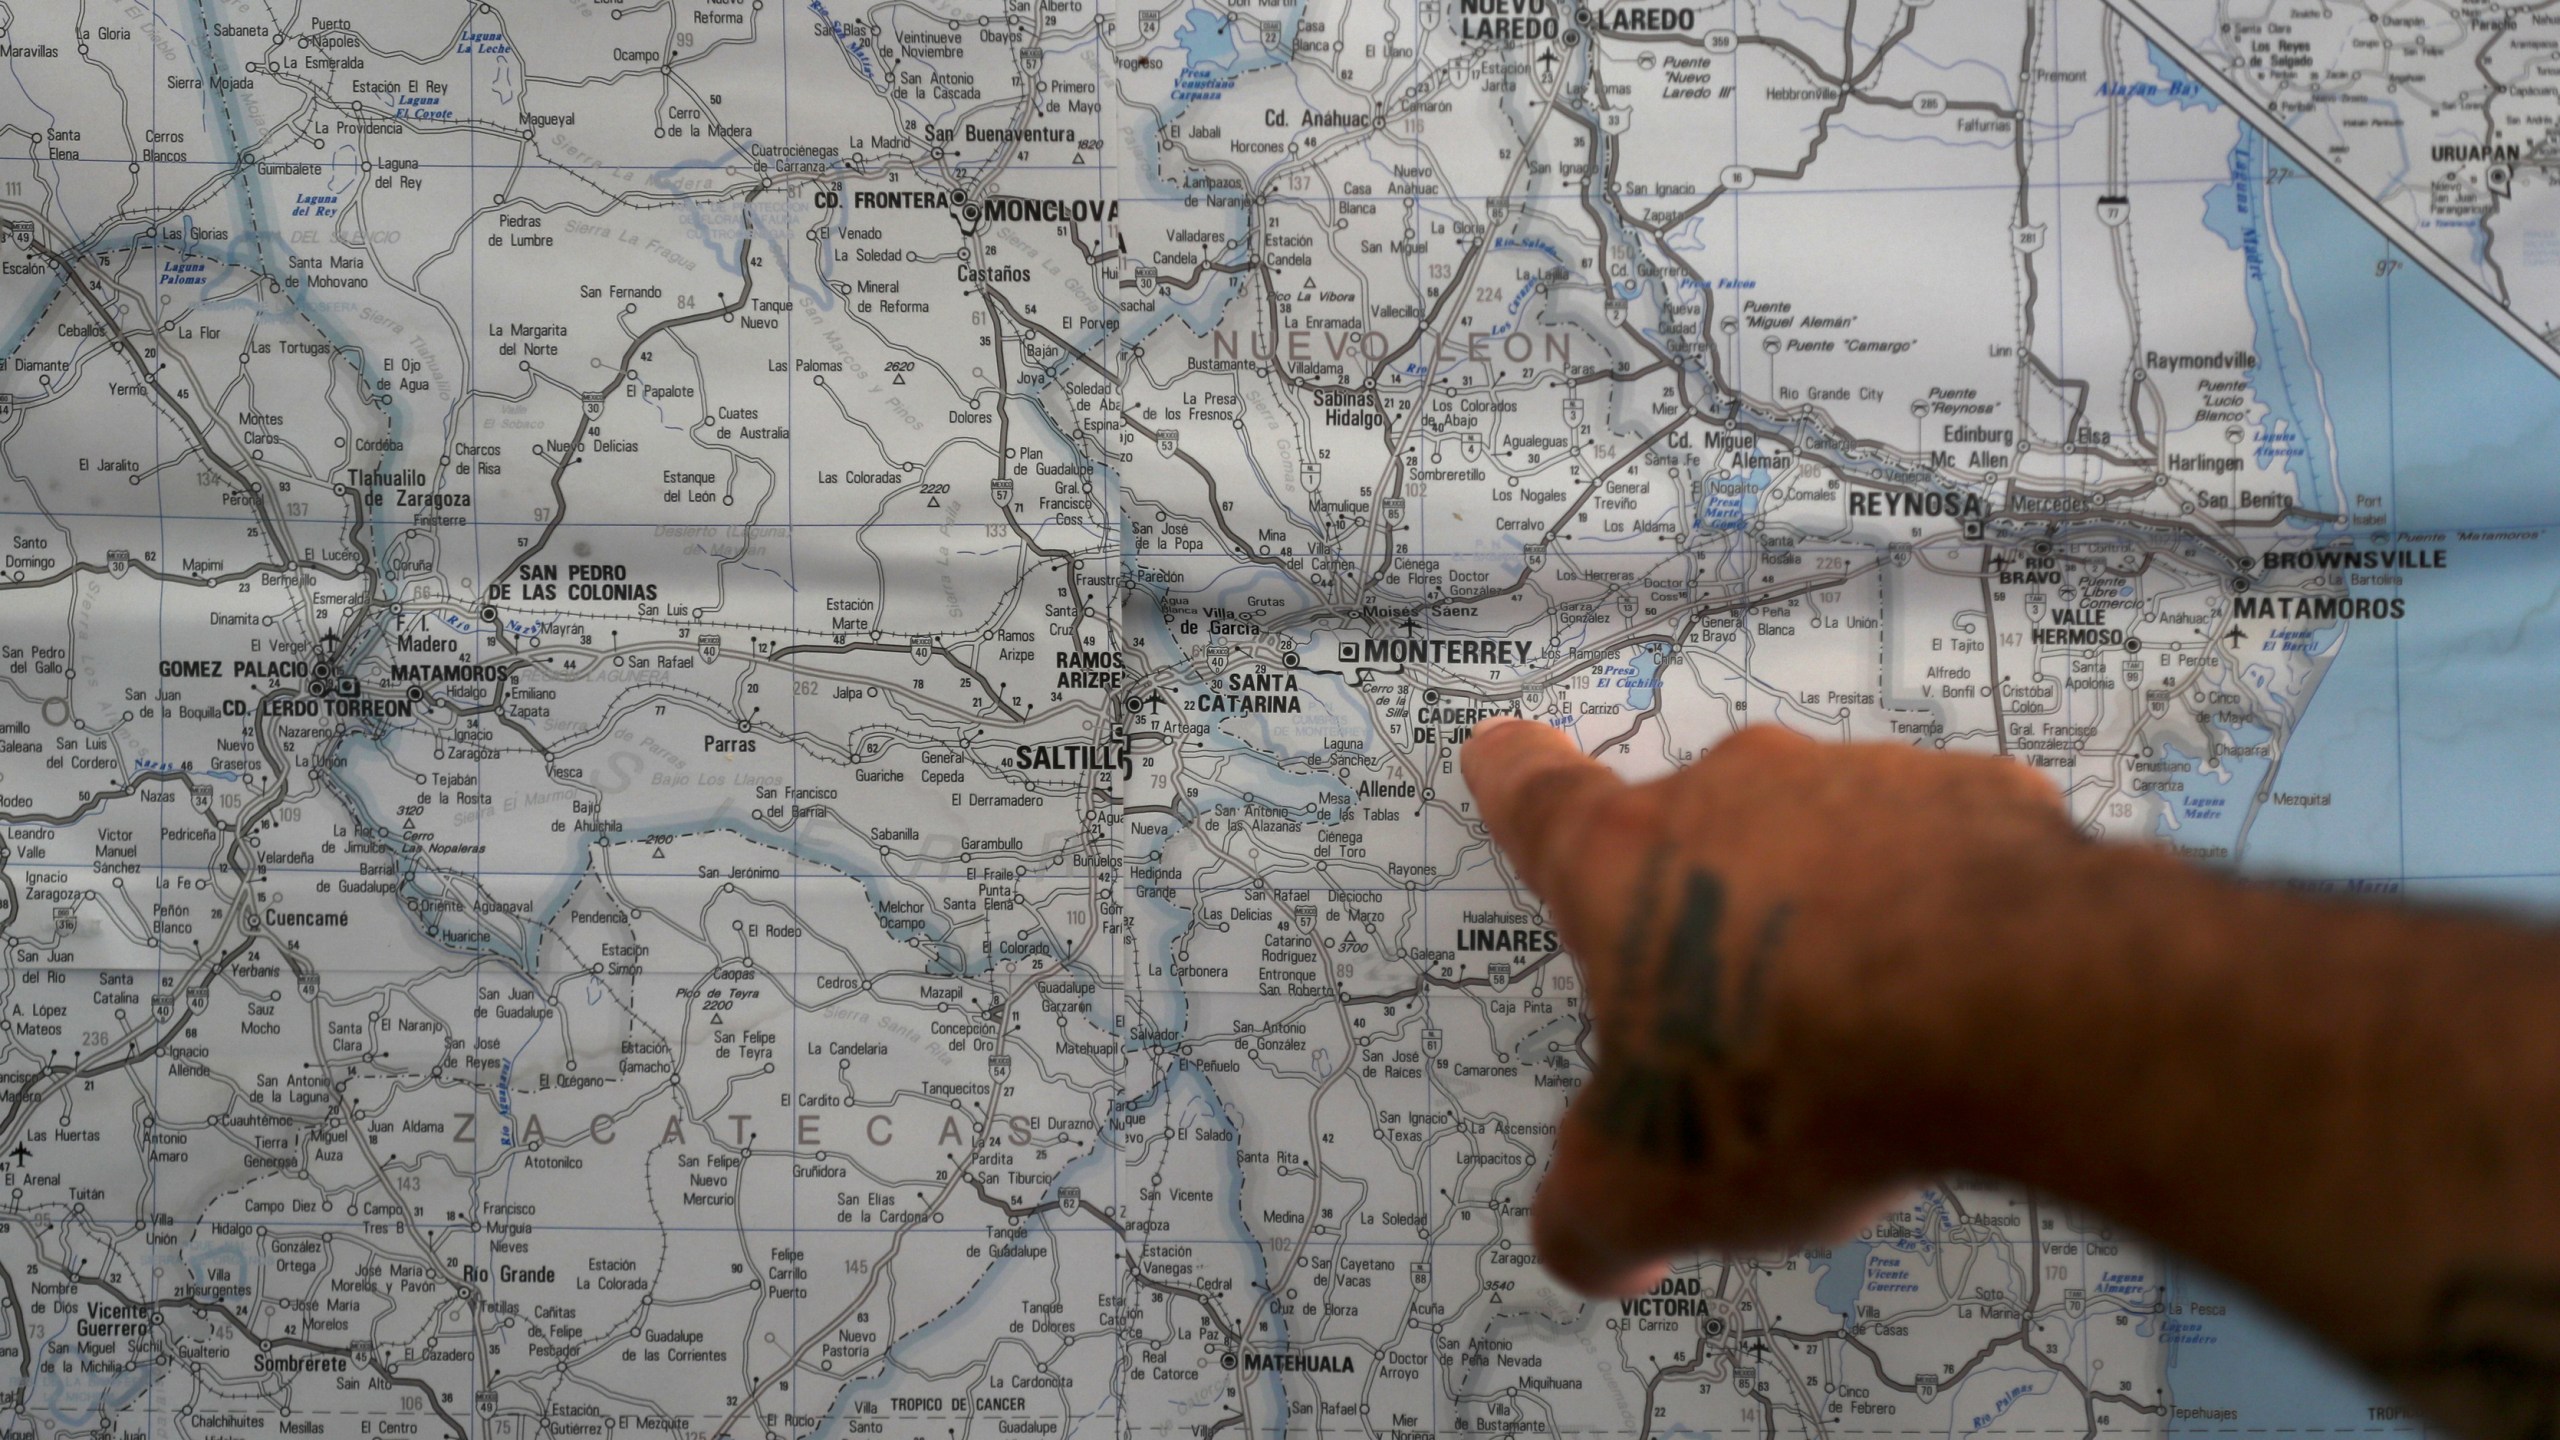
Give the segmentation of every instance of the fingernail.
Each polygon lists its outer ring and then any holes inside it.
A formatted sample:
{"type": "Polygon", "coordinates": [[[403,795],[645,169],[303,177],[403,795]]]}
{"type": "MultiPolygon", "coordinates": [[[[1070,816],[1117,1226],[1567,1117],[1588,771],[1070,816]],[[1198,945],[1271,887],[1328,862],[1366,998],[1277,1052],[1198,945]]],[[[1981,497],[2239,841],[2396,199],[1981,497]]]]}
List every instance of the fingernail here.
{"type": "Polygon", "coordinates": [[[1515,714],[1499,714],[1486,717],[1476,722],[1468,738],[1480,736],[1494,729],[1513,724],[1526,723],[1525,717],[1515,714]]]}

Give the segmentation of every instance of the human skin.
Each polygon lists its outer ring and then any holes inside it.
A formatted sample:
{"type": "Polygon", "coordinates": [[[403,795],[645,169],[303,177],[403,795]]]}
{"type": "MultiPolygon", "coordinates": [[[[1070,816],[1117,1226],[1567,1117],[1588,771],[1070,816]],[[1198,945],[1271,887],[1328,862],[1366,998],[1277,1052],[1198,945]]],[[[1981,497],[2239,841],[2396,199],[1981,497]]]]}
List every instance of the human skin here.
{"type": "Polygon", "coordinates": [[[1852,1235],[1920,1178],[1953,1170],[2008,1178],[2112,1217],[2244,1284],[2455,1428],[2483,1437],[2560,1434],[2560,938],[2494,917],[2309,895],[2200,870],[2155,847],[2097,843],[2080,836],[2050,783],[2000,757],[1814,742],[1772,726],[1741,730],[1685,769],[1646,784],[1624,783],[1551,726],[1510,719],[1481,726],[1460,757],[1478,813],[1524,883],[1544,899],[1583,974],[1598,1062],[1566,1114],[1531,1218],[1540,1256],[1562,1282],[1591,1295],[1648,1289],[1677,1255],[1753,1251],[1852,1235]]]}

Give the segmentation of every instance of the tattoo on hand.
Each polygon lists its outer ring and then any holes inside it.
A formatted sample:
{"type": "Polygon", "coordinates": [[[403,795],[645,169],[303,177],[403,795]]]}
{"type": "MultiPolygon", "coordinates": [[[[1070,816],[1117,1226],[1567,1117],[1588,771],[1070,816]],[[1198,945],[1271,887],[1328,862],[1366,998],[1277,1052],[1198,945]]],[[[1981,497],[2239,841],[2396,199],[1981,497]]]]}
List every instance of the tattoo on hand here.
{"type": "Polygon", "coordinates": [[[1766,917],[1730,988],[1719,936],[1728,912],[1725,886],[1712,871],[1691,869],[1681,878],[1676,911],[1660,919],[1672,857],[1658,852],[1640,886],[1622,960],[1617,998],[1622,1014],[1652,1016],[1651,1025],[1631,1032],[1636,1053],[1605,1057],[1591,1084],[1592,1120],[1599,1129],[1631,1146],[1692,1165],[1705,1161],[1717,1137],[1753,1145],[1766,1134],[1766,1089],[1752,1073],[1734,1073],[1733,1063],[1758,1035],[1764,975],[1788,927],[1790,908],[1781,903],[1766,917]],[[1710,1112],[1701,1087],[1716,1084],[1726,1095],[1723,1116],[1710,1112]]]}
{"type": "Polygon", "coordinates": [[[1594,1127],[1631,1148],[1693,1166],[1707,1159],[1709,1122],[1702,1106],[1694,1074],[1638,1060],[1604,1061],[1584,1089],[1594,1127]]]}

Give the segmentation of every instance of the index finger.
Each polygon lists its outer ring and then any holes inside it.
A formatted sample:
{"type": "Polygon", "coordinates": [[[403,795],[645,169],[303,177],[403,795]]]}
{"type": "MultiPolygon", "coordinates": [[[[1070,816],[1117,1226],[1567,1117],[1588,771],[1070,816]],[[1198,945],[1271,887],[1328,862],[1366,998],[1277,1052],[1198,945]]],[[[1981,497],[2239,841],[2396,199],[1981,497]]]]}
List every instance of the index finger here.
{"type": "Polygon", "coordinates": [[[1569,842],[1600,801],[1625,789],[1625,783],[1596,761],[1584,755],[1570,737],[1548,725],[1505,716],[1481,723],[1459,752],[1460,769],[1493,838],[1531,888],[1553,903],[1560,860],[1575,849],[1569,842]]]}

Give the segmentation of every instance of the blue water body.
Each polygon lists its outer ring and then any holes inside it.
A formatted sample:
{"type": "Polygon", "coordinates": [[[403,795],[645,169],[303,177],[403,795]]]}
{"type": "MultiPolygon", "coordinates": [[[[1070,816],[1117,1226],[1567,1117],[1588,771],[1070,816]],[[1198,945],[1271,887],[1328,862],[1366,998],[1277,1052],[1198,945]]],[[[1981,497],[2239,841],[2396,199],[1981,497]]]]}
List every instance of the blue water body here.
{"type": "Polygon", "coordinates": [[[2552,745],[2551,727],[2560,710],[2560,535],[2529,541],[2454,543],[2447,556],[2454,569],[2411,587],[2412,616],[2399,626],[2397,661],[2407,872],[2414,892],[2551,907],[2560,866],[2560,750],[2552,745]]]}
{"type": "Polygon", "coordinates": [[[1239,56],[1232,38],[1231,23],[1226,17],[1210,11],[1194,8],[1186,14],[1184,23],[1173,38],[1184,48],[1188,64],[1207,74],[1224,74],[1239,56]]]}
{"type": "Polygon", "coordinates": [[[1605,662],[1595,667],[1591,675],[1591,682],[1595,689],[1620,692],[1616,702],[1629,714],[1636,714],[1652,708],[1658,702],[1661,664],[1667,656],[1664,647],[1645,645],[1632,650],[1624,659],[1605,662]]]}
{"type": "MultiPolygon", "coordinates": [[[[2390,517],[2387,531],[2354,534],[2356,545],[2445,551],[2446,568],[2403,570],[2398,586],[2355,586],[2352,594],[2400,599],[2406,618],[2350,623],[2299,722],[2285,736],[2268,803],[2246,819],[2242,868],[2438,896],[2560,908],[2560,761],[2549,742],[2550,717],[2560,714],[2560,537],[2465,539],[2458,532],[2560,523],[2548,458],[2560,440],[2560,382],[2258,135],[2245,130],[2229,155],[2229,180],[2209,192],[2205,224],[2243,256],[2259,361],[2249,380],[2271,415],[2258,452],[2287,466],[2307,507],[2390,517]]],[[[2386,1395],[2233,1285],[2188,1266],[2172,1266],[2160,1329],[2167,1343],[2173,1432],[2201,1435],[2415,1431],[2386,1395]]],[[[2237,771],[2219,806],[2198,807],[2195,786],[2172,802],[2180,842],[2234,833],[2231,798],[2246,796],[2237,771]]],[[[2163,77],[2184,77],[2155,53],[2163,77]]]]}
{"type": "Polygon", "coordinates": [[[2400,794],[2396,641],[2390,622],[2364,622],[2347,635],[2298,726],[2287,739],[2273,786],[2275,800],[2255,816],[2240,858],[2243,868],[2263,873],[2339,877],[2395,877],[2400,873],[2400,794]]]}
{"type": "MultiPolygon", "coordinates": [[[[2215,759],[2190,755],[2172,746],[2168,753],[2195,763],[2196,769],[2179,778],[2184,789],[2166,794],[2159,834],[2190,855],[2210,855],[2218,850],[2225,857],[2239,852],[2252,804],[2271,761],[2267,756],[2226,756],[2215,759]]],[[[2268,741],[2267,732],[2250,727],[2228,737],[2241,746],[2256,746],[2268,741]]]]}
{"type": "Polygon", "coordinates": [[[2397,590],[2406,619],[2354,623],[2287,747],[2273,786],[2278,795],[2315,803],[2270,805],[2257,817],[2243,861],[2252,870],[2388,885],[2404,880],[2411,893],[2560,910],[2560,755],[2550,742],[2551,716],[2560,715],[2560,535],[2532,539],[2410,542],[2445,551],[2445,570],[2407,572],[2397,590]]]}
{"type": "MultiPolygon", "coordinates": [[[[2264,186],[2270,233],[2283,256],[2336,443],[2339,477],[2354,493],[2379,497],[2402,528],[2487,527],[2560,523],[2560,498],[2551,483],[2550,457],[2560,440],[2560,381],[2382,237],[2325,187],[2299,176],[2264,186]]],[[[2267,163],[2282,163],[2270,148],[2267,163]]]]}
{"type": "Polygon", "coordinates": [[[2202,108],[2209,111],[2221,109],[2220,102],[2170,57],[2156,46],[2146,43],[2149,62],[2161,78],[2139,89],[2129,83],[2128,90],[2153,105],[2173,105],[2179,108],[2202,108]]]}
{"type": "Polygon", "coordinates": [[[2298,1330],[2219,1277],[2191,1266],[2172,1266],[2166,1291],[2167,1381],[2173,1409],[2167,1428],[2171,1434],[2206,1435],[2417,1431],[2417,1422],[2377,1422],[2372,1409],[2399,1404],[2311,1344],[2298,1330]]]}
{"type": "MultiPolygon", "coordinates": [[[[2261,362],[2251,378],[2285,434],[2275,437],[2308,505],[2390,517],[2389,530],[2355,534],[2355,544],[2444,552],[2444,567],[2401,570],[2398,585],[2356,585],[2353,594],[2401,600],[2406,618],[2352,622],[2284,747],[2266,804],[2251,819],[2240,861],[2249,870],[2560,911],[2560,759],[2549,742],[2550,718],[2560,714],[2560,537],[2466,538],[2460,533],[2560,522],[2547,459],[2560,439],[2560,383],[2318,184],[2298,175],[2261,137],[2247,133],[2231,153],[2231,181],[2211,192],[2207,224],[2246,256],[2261,362]]],[[[2415,1430],[2415,1423],[2376,1416],[2394,1401],[2230,1284],[2186,1266],[2173,1268],[2164,1319],[2175,1432],[2205,1434],[2415,1430]]]]}
{"type": "Polygon", "coordinates": [[[1856,1303],[1863,1289],[1868,1256],[1872,1248],[1867,1242],[1851,1241],[1834,1247],[1829,1262],[1816,1282],[1814,1292],[1817,1303],[1847,1318],[1854,1316],[1856,1303]]]}
{"type": "Polygon", "coordinates": [[[2316,803],[2270,805],[2255,819],[2244,860],[2253,869],[2373,883],[2407,881],[2410,891],[2552,908],[2560,885],[2560,761],[2547,739],[2560,707],[2560,539],[2465,540],[2460,530],[2499,532],[2560,522],[2547,458],[2560,444],[2560,383],[2485,320],[2392,247],[2324,187],[2302,179],[2263,186],[2271,248],[2283,254],[2334,434],[2338,477],[2358,508],[2390,515],[2400,529],[2394,547],[2444,550],[2446,568],[2404,570],[2399,587],[2359,587],[2357,594],[2399,597],[2407,618],[2353,623],[2287,746],[2273,787],[2280,795],[2316,803]]]}
{"type": "Polygon", "coordinates": [[[2321,385],[2293,310],[2286,267],[2270,244],[2268,213],[2272,189],[2268,166],[2281,155],[2256,131],[2245,130],[2226,158],[2228,179],[2207,191],[2204,225],[2243,257],[2245,299],[2254,323],[2257,362],[2248,373],[2252,392],[2267,409],[2266,421],[2248,441],[2258,465],[2280,464],[2293,475],[2301,504],[2316,510],[2337,510],[2321,385]]]}
{"type": "Polygon", "coordinates": [[[1743,488],[1729,492],[1708,493],[1701,509],[1698,526],[1706,531],[1734,532],[1747,528],[1756,517],[1773,477],[1766,469],[1754,469],[1735,477],[1730,483],[1743,488]]]}
{"type": "Polygon", "coordinates": [[[1239,53],[1233,37],[1233,23],[1225,16],[1195,8],[1187,13],[1185,23],[1173,38],[1185,51],[1186,61],[1173,86],[1173,99],[1183,102],[1212,99],[1232,88],[1239,53]]]}

